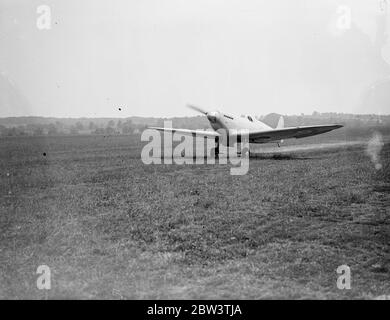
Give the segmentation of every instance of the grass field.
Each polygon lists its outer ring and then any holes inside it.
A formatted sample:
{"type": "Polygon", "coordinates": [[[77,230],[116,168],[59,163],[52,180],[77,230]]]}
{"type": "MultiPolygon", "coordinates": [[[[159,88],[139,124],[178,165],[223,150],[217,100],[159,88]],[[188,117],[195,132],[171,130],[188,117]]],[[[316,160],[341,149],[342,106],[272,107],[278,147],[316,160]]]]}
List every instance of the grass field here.
{"type": "Polygon", "coordinates": [[[243,176],[230,176],[229,165],[144,165],[140,159],[142,144],[139,136],[93,136],[0,138],[0,299],[69,299],[117,299],[170,298],[231,299],[291,298],[295,299],[358,298],[369,299],[390,294],[390,148],[388,132],[384,132],[385,145],[380,154],[382,170],[377,170],[364,150],[372,132],[368,130],[358,133],[342,129],[335,133],[290,142],[286,145],[358,141],[332,148],[273,149],[264,145],[265,152],[250,160],[249,173],[243,176]],[[351,290],[340,290],[336,288],[337,267],[344,264],[351,267],[351,290]],[[51,268],[51,290],[37,290],[37,266],[45,264],[51,268]]]}

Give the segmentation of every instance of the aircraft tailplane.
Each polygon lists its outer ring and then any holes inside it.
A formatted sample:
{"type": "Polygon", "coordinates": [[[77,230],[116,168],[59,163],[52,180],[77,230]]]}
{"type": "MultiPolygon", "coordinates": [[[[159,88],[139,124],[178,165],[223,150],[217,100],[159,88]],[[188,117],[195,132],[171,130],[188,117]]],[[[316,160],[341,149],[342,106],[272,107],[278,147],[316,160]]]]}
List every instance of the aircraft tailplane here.
{"type": "Polygon", "coordinates": [[[283,116],[280,116],[278,123],[276,127],[276,129],[280,129],[284,128],[284,120],[283,116]]]}

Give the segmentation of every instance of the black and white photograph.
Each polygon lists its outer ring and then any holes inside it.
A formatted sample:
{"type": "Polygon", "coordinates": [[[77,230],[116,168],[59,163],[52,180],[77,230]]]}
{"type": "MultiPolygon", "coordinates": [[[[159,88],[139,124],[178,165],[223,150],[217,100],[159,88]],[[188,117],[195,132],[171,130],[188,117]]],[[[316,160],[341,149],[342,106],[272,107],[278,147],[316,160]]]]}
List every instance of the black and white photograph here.
{"type": "Polygon", "coordinates": [[[243,301],[278,300],[390,300],[390,0],[0,0],[0,300],[122,300],[142,302],[142,316],[175,318],[221,316],[238,319],[249,315],[243,301]],[[178,301],[190,301],[188,308],[178,301]]]}

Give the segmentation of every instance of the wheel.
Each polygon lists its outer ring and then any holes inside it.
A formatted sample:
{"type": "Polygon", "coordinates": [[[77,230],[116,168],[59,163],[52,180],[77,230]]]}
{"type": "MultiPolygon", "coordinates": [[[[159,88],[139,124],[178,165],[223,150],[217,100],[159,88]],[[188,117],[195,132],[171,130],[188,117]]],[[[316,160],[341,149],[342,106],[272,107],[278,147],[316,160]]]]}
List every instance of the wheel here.
{"type": "Polygon", "coordinates": [[[219,158],[219,148],[220,146],[219,141],[219,137],[216,137],[215,140],[215,158],[219,158]]]}

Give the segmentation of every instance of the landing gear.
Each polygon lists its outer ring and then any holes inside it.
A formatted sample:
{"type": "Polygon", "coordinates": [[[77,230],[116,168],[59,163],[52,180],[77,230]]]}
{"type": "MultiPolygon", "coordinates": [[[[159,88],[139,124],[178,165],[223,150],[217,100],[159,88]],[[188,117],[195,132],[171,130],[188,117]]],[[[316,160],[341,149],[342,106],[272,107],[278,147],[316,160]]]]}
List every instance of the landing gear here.
{"type": "MultiPolygon", "coordinates": [[[[214,153],[215,159],[219,159],[220,149],[220,139],[219,137],[215,137],[215,144],[214,153]]],[[[240,157],[244,155],[244,156],[248,156],[248,159],[251,155],[251,153],[249,147],[247,147],[243,149],[245,150],[239,151],[237,152],[237,156],[240,157]]],[[[226,150],[227,154],[226,153],[226,157],[229,157],[229,153],[227,148],[226,150]]],[[[238,148],[238,150],[241,150],[241,148],[238,148]]]]}
{"type": "Polygon", "coordinates": [[[219,147],[220,149],[219,137],[215,137],[215,158],[218,159],[219,157],[219,147]]]}
{"type": "Polygon", "coordinates": [[[246,155],[247,154],[249,158],[251,154],[249,147],[247,150],[246,147],[243,151],[239,151],[237,152],[237,156],[240,157],[243,155],[246,155]]]}
{"type": "Polygon", "coordinates": [[[249,157],[247,158],[249,158],[251,154],[249,146],[248,147],[244,147],[244,149],[242,151],[242,155],[247,156],[249,157]]]}

